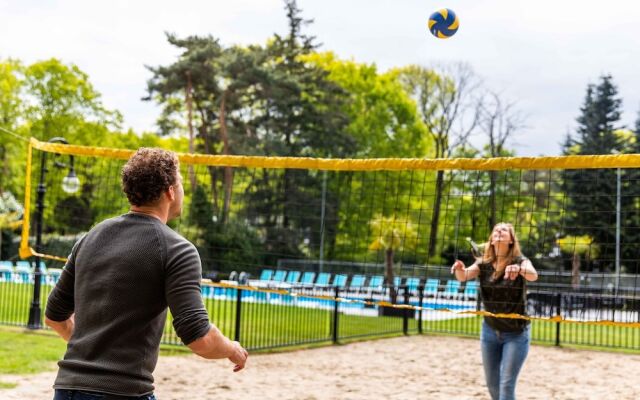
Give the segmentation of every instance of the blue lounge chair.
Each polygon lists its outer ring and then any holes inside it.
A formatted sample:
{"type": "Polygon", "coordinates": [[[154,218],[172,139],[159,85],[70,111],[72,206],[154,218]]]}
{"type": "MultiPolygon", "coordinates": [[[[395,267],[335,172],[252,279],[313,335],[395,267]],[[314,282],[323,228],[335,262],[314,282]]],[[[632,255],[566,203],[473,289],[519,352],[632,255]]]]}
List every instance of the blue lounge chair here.
{"type": "Polygon", "coordinates": [[[466,284],[464,291],[464,295],[465,299],[469,300],[470,299],[477,299],[478,282],[473,280],[469,281],[467,281],[466,284]]]}
{"type": "Polygon", "coordinates": [[[334,276],[333,285],[339,287],[343,287],[346,285],[347,279],[347,275],[341,274],[337,274],[334,276]]]}
{"type": "Polygon", "coordinates": [[[272,281],[277,282],[284,282],[287,272],[286,270],[276,270],[272,278],[272,281]]]}
{"type": "Polygon", "coordinates": [[[202,297],[207,298],[213,298],[214,296],[214,287],[206,285],[202,285],[201,288],[201,293],[202,297]]]}
{"type": "Polygon", "coordinates": [[[30,262],[26,261],[17,261],[15,271],[13,278],[14,282],[19,283],[29,283],[32,279],[32,270],[30,262]]]}
{"type": "Polygon", "coordinates": [[[420,283],[420,279],[418,278],[407,278],[405,283],[407,287],[410,292],[416,292],[418,291],[418,287],[420,283]]]}
{"type": "Polygon", "coordinates": [[[48,271],[46,277],[46,283],[52,286],[55,286],[59,280],[63,269],[53,268],[52,269],[48,269],[48,271]]]}
{"type": "MultiPolygon", "coordinates": [[[[48,274],[48,269],[45,264],[41,259],[39,263],[40,268],[41,276],[40,280],[43,285],[46,282],[48,274]]],[[[34,274],[35,274],[35,269],[31,272],[34,274]]],[[[31,280],[33,283],[33,278],[31,280]]],[[[35,266],[35,261],[34,264],[35,266]]]]}
{"type": "Polygon", "coordinates": [[[460,282],[456,280],[448,280],[445,289],[444,293],[446,297],[450,298],[454,298],[458,297],[458,291],[460,287],[460,282]]]}
{"type": "Polygon", "coordinates": [[[361,275],[354,275],[351,280],[351,282],[349,286],[351,288],[358,288],[358,289],[363,287],[365,282],[365,276],[361,275]]]}
{"type": "Polygon", "coordinates": [[[313,272],[308,271],[303,273],[300,283],[306,285],[312,285],[314,282],[316,274],[313,272]]]}
{"type": "Polygon", "coordinates": [[[273,270],[269,269],[263,269],[259,278],[259,279],[265,281],[271,280],[273,275],[273,270]]]}
{"type": "Polygon", "coordinates": [[[400,287],[401,283],[401,277],[394,277],[393,286],[396,288],[400,287]]]}
{"type": "Polygon", "coordinates": [[[0,282],[9,282],[12,280],[13,272],[13,266],[11,262],[9,261],[0,261],[0,282]]]}
{"type": "MultiPolygon", "coordinates": [[[[41,270],[42,274],[44,274],[48,273],[48,269],[45,264],[41,259],[39,263],[40,268],[40,272],[41,270]]],[[[35,263],[34,264],[35,266],[35,263]]]]}
{"type": "Polygon", "coordinates": [[[429,278],[426,283],[425,286],[425,290],[424,292],[425,296],[429,296],[436,297],[439,289],[439,279],[429,278]]]}
{"type": "Polygon", "coordinates": [[[384,277],[379,275],[375,275],[370,278],[368,287],[371,289],[381,289],[384,281],[384,277]]]}
{"type": "Polygon", "coordinates": [[[324,272],[319,274],[316,282],[314,283],[317,285],[322,285],[324,286],[329,285],[331,274],[329,273],[324,272]]]}
{"type": "Polygon", "coordinates": [[[286,280],[284,281],[287,283],[293,283],[291,284],[298,283],[299,278],[301,274],[300,271],[290,271],[287,276],[286,280]]]}

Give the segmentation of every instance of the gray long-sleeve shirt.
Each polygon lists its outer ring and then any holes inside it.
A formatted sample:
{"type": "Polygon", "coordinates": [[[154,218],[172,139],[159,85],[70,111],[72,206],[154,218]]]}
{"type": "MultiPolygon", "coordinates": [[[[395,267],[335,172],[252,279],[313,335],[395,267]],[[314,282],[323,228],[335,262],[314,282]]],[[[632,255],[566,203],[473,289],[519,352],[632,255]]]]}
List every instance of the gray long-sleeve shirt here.
{"type": "Polygon", "coordinates": [[[97,225],[75,244],[58,283],[49,296],[45,315],[53,321],[65,321],[75,312],[75,326],[63,360],[59,362],[59,370],[54,389],[79,389],[128,396],[140,396],[152,393],[154,389],[152,373],[157,363],[159,344],[167,317],[167,306],[172,311],[174,329],[184,343],[188,344],[205,335],[210,329],[209,319],[200,294],[201,268],[199,255],[193,245],[156,218],[138,213],[130,213],[106,220],[97,225]]]}

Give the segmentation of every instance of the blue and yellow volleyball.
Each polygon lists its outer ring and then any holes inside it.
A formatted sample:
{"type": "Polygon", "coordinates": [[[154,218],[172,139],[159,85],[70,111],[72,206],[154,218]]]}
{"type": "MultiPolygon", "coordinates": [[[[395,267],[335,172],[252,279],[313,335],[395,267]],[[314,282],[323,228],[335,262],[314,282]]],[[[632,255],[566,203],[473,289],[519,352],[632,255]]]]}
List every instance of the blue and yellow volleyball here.
{"type": "Polygon", "coordinates": [[[452,36],[457,32],[459,25],[459,20],[456,15],[452,10],[445,8],[435,12],[429,17],[428,26],[431,33],[435,36],[442,39],[448,38],[452,36]]]}

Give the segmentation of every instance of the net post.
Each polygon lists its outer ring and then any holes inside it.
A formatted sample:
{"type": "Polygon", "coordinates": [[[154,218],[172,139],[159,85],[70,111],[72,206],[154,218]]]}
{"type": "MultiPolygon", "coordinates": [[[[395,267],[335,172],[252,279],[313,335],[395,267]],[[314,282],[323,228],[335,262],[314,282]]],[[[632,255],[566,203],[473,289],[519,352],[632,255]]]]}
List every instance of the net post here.
{"type": "MultiPolygon", "coordinates": [[[[560,317],[561,311],[562,293],[556,293],[556,315],[560,317]]],[[[556,322],[556,331],[555,346],[560,346],[560,336],[561,324],[558,320],[558,322],[556,322]]]]}
{"type": "Polygon", "coordinates": [[[423,334],[423,310],[422,310],[424,298],[424,286],[420,285],[418,287],[419,300],[418,321],[418,330],[419,334],[423,334]]]}
{"type": "Polygon", "coordinates": [[[242,289],[238,287],[236,295],[236,308],[235,329],[235,333],[234,340],[238,342],[240,342],[241,334],[241,315],[242,309],[242,289]]]}
{"type": "MultiPolygon", "coordinates": [[[[407,308],[405,308],[403,314],[403,333],[404,335],[408,335],[408,325],[409,313],[413,311],[407,308]]],[[[410,294],[408,288],[409,287],[405,285],[403,289],[404,291],[404,305],[409,305],[409,298],[410,294]]]]}
{"type": "Polygon", "coordinates": [[[334,344],[339,344],[338,337],[339,316],[338,318],[339,300],[338,302],[340,288],[337,286],[335,286],[334,306],[332,324],[332,340],[334,344]]]}

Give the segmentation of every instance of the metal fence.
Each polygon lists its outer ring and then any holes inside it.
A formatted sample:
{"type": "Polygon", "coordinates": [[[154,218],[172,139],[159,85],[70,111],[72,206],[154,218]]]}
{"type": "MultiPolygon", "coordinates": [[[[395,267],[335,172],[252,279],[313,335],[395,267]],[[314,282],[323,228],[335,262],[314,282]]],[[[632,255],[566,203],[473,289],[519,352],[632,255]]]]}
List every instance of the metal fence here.
{"type": "MultiPolygon", "coordinates": [[[[248,349],[270,349],[300,345],[338,343],[344,341],[403,334],[440,333],[473,336],[479,336],[481,317],[473,315],[459,315],[457,311],[478,310],[480,306],[478,298],[465,295],[465,285],[450,293],[443,284],[435,292],[427,290],[422,286],[411,288],[404,286],[398,288],[398,303],[424,308],[420,311],[405,308],[397,309],[382,306],[376,302],[389,299],[387,289],[380,291],[363,288],[355,290],[343,287],[289,286],[286,291],[263,288],[248,290],[240,288],[204,285],[203,298],[212,322],[228,336],[240,341],[248,349]]],[[[600,293],[531,285],[528,294],[528,314],[534,317],[547,318],[557,316],[576,321],[575,323],[560,323],[547,320],[533,320],[532,325],[532,340],[539,343],[580,345],[640,351],[640,328],[600,324],[593,321],[640,322],[640,299],[634,294],[620,294],[616,296],[600,293]]],[[[33,274],[18,278],[0,278],[0,325],[26,326],[33,294],[33,274]]],[[[162,341],[166,344],[181,345],[173,329],[169,315],[162,341]]],[[[44,310],[47,297],[55,282],[43,275],[40,301],[44,310]]]]}

